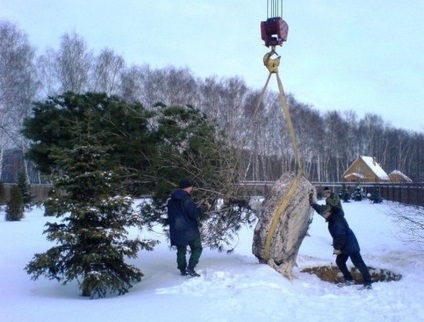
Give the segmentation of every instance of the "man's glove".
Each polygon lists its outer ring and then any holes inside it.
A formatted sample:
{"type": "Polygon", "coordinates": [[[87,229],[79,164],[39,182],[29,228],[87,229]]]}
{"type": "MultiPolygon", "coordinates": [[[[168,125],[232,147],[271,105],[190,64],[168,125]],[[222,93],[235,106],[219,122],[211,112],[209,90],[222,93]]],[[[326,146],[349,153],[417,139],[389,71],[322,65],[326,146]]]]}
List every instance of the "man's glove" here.
{"type": "Polygon", "coordinates": [[[316,204],[317,202],[315,198],[314,197],[313,193],[310,193],[309,196],[309,201],[310,205],[316,204]]]}
{"type": "Polygon", "coordinates": [[[334,255],[338,255],[342,254],[342,251],[341,250],[333,249],[333,253],[334,255]]]}

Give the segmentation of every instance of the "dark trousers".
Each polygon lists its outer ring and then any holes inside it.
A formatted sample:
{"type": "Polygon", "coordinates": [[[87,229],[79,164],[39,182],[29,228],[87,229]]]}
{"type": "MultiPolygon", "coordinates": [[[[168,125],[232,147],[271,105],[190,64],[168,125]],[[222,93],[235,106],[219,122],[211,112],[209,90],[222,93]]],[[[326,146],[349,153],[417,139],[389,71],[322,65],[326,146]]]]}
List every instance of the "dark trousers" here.
{"type": "MultiPolygon", "coordinates": [[[[189,243],[188,245],[191,253],[189,258],[188,267],[190,269],[194,269],[197,264],[198,264],[202,251],[201,239],[197,238],[189,243]]],[[[186,252],[187,254],[187,246],[183,245],[185,246],[177,246],[177,266],[179,270],[185,270],[187,267],[186,252]]]]}
{"type": "Polygon", "coordinates": [[[345,280],[353,280],[353,278],[347,267],[346,263],[349,257],[350,257],[351,260],[353,264],[360,272],[363,278],[364,284],[370,284],[371,282],[371,277],[369,271],[360,254],[360,252],[355,252],[354,254],[348,255],[344,254],[338,255],[336,259],[336,263],[343,275],[345,280]]]}

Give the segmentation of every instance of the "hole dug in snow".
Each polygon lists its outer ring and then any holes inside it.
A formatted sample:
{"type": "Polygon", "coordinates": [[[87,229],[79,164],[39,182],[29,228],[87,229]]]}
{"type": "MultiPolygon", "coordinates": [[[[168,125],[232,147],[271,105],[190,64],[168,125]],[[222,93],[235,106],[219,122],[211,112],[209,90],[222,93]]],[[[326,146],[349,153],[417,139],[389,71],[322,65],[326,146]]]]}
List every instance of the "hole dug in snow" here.
{"type": "MultiPolygon", "coordinates": [[[[333,283],[338,283],[343,281],[343,276],[337,266],[318,266],[316,267],[303,268],[301,272],[313,274],[320,278],[321,280],[333,283]]],[[[368,267],[372,278],[373,282],[380,282],[399,281],[403,276],[386,269],[368,267]]],[[[356,284],[362,284],[363,280],[361,274],[356,268],[352,267],[350,270],[356,284]]]]}

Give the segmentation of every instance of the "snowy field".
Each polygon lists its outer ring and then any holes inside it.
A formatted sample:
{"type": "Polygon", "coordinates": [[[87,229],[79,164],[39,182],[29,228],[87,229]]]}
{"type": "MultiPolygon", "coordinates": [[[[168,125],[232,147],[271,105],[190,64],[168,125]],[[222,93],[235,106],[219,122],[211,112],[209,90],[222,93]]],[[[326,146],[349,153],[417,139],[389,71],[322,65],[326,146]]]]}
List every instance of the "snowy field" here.
{"type": "MultiPolygon", "coordinates": [[[[258,262],[251,252],[253,229],[244,229],[234,253],[229,255],[205,249],[197,269],[203,275],[197,279],[180,276],[176,268],[176,252],[170,249],[163,235],[159,233],[152,237],[165,241],[152,252],[141,252],[138,259],[131,261],[146,274],[141,282],[134,285],[126,295],[93,300],[81,297],[77,282],[64,285],[42,278],[33,282],[23,269],[36,252],[43,252],[53,246],[42,234],[44,222],[53,218],[44,217],[42,208],[27,213],[21,222],[4,222],[4,211],[0,213],[0,280],[1,290],[0,322],[110,321],[183,322],[199,321],[228,322],[314,321],[373,322],[424,321],[424,257],[410,244],[404,244],[397,239],[398,229],[387,214],[393,203],[371,204],[367,200],[343,204],[347,219],[358,238],[364,260],[368,266],[388,269],[403,276],[400,281],[373,283],[373,290],[357,290],[358,286],[339,288],[334,284],[322,281],[315,276],[299,271],[307,266],[335,265],[330,237],[323,219],[315,214],[308,236],[303,242],[298,259],[298,266],[295,270],[296,280],[288,281],[267,265],[258,262]]],[[[142,232],[142,237],[148,237],[142,232]]]]}

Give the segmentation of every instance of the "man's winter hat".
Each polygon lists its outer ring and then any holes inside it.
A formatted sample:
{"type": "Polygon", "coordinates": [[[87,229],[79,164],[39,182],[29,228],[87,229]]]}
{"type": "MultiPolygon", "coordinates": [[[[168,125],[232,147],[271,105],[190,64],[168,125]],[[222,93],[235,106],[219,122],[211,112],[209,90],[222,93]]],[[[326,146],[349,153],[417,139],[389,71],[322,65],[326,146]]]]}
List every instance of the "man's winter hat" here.
{"type": "Polygon", "coordinates": [[[188,188],[193,186],[193,182],[191,180],[187,179],[183,179],[179,181],[179,188],[183,189],[188,188]]]}
{"type": "Polygon", "coordinates": [[[324,187],[323,191],[326,192],[331,192],[331,189],[328,187],[324,187]]]}

